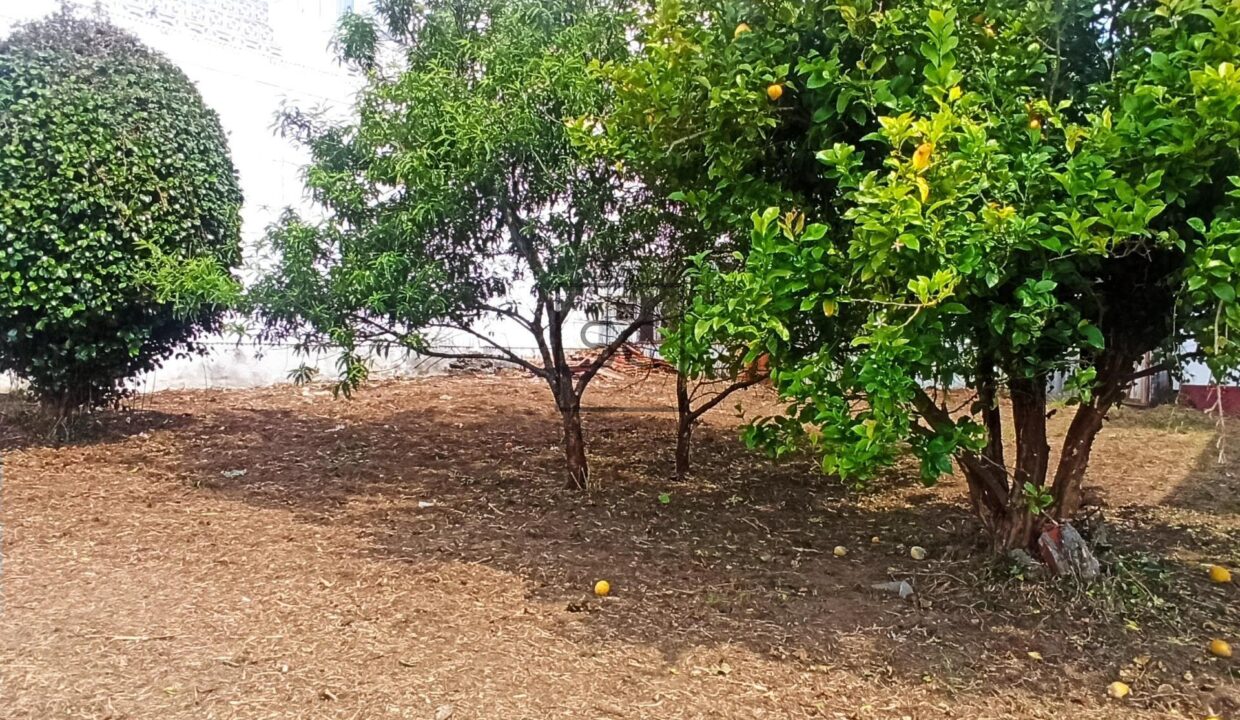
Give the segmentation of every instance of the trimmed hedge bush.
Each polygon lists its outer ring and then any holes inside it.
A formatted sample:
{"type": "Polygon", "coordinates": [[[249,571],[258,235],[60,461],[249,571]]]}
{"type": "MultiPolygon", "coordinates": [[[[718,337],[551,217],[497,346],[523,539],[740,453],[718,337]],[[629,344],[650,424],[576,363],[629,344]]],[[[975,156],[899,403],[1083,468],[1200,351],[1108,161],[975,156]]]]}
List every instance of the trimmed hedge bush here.
{"type": "Polygon", "coordinates": [[[205,106],[197,90],[179,69],[130,35],[106,23],[60,14],[22,27],[0,43],[0,368],[23,377],[39,400],[63,409],[112,403],[125,394],[125,380],[155,368],[173,353],[201,350],[192,343],[197,333],[218,329],[223,308],[218,302],[174,300],[162,284],[181,267],[189,272],[209,266],[226,279],[240,260],[240,188],[217,115],[205,106]]]}

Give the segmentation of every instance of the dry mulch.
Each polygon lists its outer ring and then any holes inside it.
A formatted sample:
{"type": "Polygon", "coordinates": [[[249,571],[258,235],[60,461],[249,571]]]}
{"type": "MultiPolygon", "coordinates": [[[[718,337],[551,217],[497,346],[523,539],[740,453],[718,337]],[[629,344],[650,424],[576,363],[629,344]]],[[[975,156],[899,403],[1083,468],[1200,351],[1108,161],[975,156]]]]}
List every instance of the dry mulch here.
{"type": "MultiPolygon", "coordinates": [[[[673,395],[666,378],[601,378],[588,395],[592,474],[603,486],[586,497],[561,489],[557,427],[549,392],[538,380],[507,374],[380,382],[346,402],[317,387],[157,393],[127,412],[101,415],[72,444],[52,446],[12,419],[3,425],[4,608],[0,618],[0,717],[15,718],[1094,718],[1235,717],[1240,708],[1236,663],[1207,657],[1201,648],[1210,637],[1228,637],[1240,649],[1237,587],[1205,584],[1201,562],[1240,563],[1240,462],[1215,463],[1216,426],[1195,411],[1171,408],[1120,412],[1100,441],[1089,481],[1110,522],[1109,576],[1090,588],[1017,579],[1015,569],[985,556],[956,479],[927,490],[903,467],[860,493],[819,475],[810,457],[772,463],[739,444],[732,401],[714,410],[698,433],[692,482],[672,482],[673,395]],[[873,583],[908,578],[918,592],[909,602],[870,587],[873,583]],[[1125,701],[1107,699],[1104,688],[1121,677],[1134,689],[1125,701]],[[612,582],[612,597],[595,599],[589,589],[601,577],[612,582]],[[909,559],[912,544],[928,548],[928,561],[909,559]]],[[[754,389],[742,401],[750,413],[771,407],[764,390],[754,389]]]]}

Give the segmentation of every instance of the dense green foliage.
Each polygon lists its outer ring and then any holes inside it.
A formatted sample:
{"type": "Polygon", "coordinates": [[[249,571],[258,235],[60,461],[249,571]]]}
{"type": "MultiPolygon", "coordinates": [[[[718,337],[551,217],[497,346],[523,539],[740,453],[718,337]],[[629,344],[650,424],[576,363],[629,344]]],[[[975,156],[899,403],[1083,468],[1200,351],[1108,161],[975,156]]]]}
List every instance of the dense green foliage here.
{"type": "MultiPolygon", "coordinates": [[[[911,2],[878,5],[863,1],[836,5],[788,3],[664,4],[647,20],[643,55],[610,74],[645,116],[632,112],[611,117],[609,138],[635,137],[647,127],[663,127],[699,150],[706,177],[663,159],[688,186],[677,195],[724,220],[777,179],[784,209],[754,214],[751,247],[742,256],[703,258],[697,300],[682,329],[698,346],[741,342],[753,358],[771,355],[776,387],[789,402],[788,413],[753,425],[750,440],[778,451],[805,444],[821,452],[825,471],[864,481],[910,443],[929,482],[961,463],[977,510],[1002,546],[1027,544],[1044,514],[1071,516],[1094,437],[1131,380],[1135,363],[1149,350],[1174,356],[1192,339],[1219,378],[1237,368],[1240,276],[1240,71],[1240,6],[1224,0],[1179,0],[1153,3],[911,2]],[[1070,400],[1079,406],[1053,472],[1046,439],[1047,383],[1057,373],[1065,374],[1070,400]],[[1015,461],[1005,462],[998,397],[1011,396],[1017,441],[1015,461]],[[961,383],[975,391],[971,404],[927,389],[961,383]],[[820,171],[804,175],[804,148],[816,146],[820,171]],[[763,91],[771,80],[785,83],[777,102],[763,91]],[[797,169],[783,179],[771,167],[797,169]]],[[[618,153],[655,168],[649,148],[617,142],[618,153]]]]}
{"type": "MultiPolygon", "coordinates": [[[[578,412],[581,394],[601,363],[575,376],[564,351],[564,320],[572,312],[600,313],[618,293],[633,297],[658,286],[680,239],[664,225],[666,200],[643,186],[626,184],[614,166],[577,149],[567,120],[597,116],[607,105],[607,90],[589,73],[590,64],[624,57],[627,16],[618,5],[599,0],[450,0],[425,4],[396,1],[379,4],[375,17],[346,16],[337,43],[344,59],[367,77],[348,123],[338,126],[299,112],[288,113],[282,127],[311,150],[306,184],[328,217],[316,223],[290,214],[269,233],[278,264],[255,291],[273,335],[296,337],[302,348],[343,347],[341,389],[350,390],[366,377],[366,350],[411,349],[430,356],[488,358],[520,366],[546,380],[564,417],[573,483],[585,484],[578,412]],[[495,340],[489,330],[498,323],[519,330],[529,339],[525,351],[495,340]],[[435,338],[449,332],[447,344],[435,338]]],[[[650,319],[648,314],[620,331],[625,338],[650,319]]]]}
{"type": "Polygon", "coordinates": [[[219,121],[179,69],[112,25],[61,15],[20,28],[0,44],[0,305],[0,367],[26,379],[39,398],[62,408],[108,403],[123,394],[123,381],[155,367],[201,332],[217,327],[220,309],[215,300],[231,293],[229,271],[240,260],[239,223],[240,192],[219,121]]]}

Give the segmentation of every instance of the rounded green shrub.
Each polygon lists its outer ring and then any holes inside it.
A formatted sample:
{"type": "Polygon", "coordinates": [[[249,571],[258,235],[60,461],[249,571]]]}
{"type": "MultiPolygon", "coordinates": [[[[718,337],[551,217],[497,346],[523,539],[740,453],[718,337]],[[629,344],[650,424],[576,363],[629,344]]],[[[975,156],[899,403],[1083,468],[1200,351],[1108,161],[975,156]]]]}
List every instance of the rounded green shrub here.
{"type": "Polygon", "coordinates": [[[189,303],[168,288],[207,266],[226,280],[240,260],[240,188],[217,115],[205,106],[196,88],[176,66],[115,26],[62,13],[22,27],[0,42],[0,368],[24,378],[40,401],[63,409],[112,403],[125,394],[125,380],[155,368],[174,353],[199,351],[193,340],[200,332],[217,330],[225,307],[204,295],[189,303]]]}

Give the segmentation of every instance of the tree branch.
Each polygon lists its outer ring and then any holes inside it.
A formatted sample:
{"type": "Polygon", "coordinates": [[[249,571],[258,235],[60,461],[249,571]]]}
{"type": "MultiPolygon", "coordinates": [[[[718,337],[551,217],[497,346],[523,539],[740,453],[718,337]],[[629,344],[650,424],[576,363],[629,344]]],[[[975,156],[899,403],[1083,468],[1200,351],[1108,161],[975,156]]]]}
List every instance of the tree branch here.
{"type": "Polygon", "coordinates": [[[523,360],[515,360],[509,357],[495,355],[479,352],[447,352],[434,350],[427,348],[414,351],[420,355],[436,358],[468,360],[472,359],[514,364],[518,365],[540,377],[547,376],[543,370],[523,360]]]}
{"type": "Polygon", "coordinates": [[[1162,363],[1135,372],[1121,378],[1120,381],[1125,386],[1137,380],[1154,375],[1166,371],[1168,372],[1174,368],[1169,363],[1162,363]]]}
{"type": "Polygon", "coordinates": [[[702,415],[718,405],[735,391],[743,390],[756,385],[764,381],[769,378],[769,372],[758,373],[751,378],[733,383],[712,398],[697,409],[692,410],[689,414],[690,421],[694,421],[702,415]]]}
{"type": "MultiPolygon", "coordinates": [[[[483,354],[483,357],[472,356],[467,358],[463,355],[456,355],[462,359],[479,359],[487,358],[515,364],[539,376],[543,376],[546,372],[546,368],[540,368],[488,337],[466,326],[440,324],[428,325],[428,327],[436,327],[464,332],[484,342],[501,353],[502,358],[491,355],[483,354]]],[[[425,351],[419,351],[423,354],[431,354],[425,351]]],[[[431,355],[436,358],[440,355],[431,355]]]]}
{"type": "MultiPolygon", "coordinates": [[[[930,426],[935,433],[947,432],[955,428],[955,423],[948,412],[937,405],[924,389],[917,386],[913,400],[914,406],[918,413],[930,426]]],[[[986,485],[993,499],[987,501],[994,507],[1005,508],[1009,499],[1009,490],[1005,483],[1001,483],[991,472],[986,472],[977,454],[967,450],[956,452],[960,462],[978,469],[978,476],[986,485]]]]}
{"type": "Polygon", "coordinates": [[[587,368],[578,380],[574,391],[579,397],[590,381],[612,356],[642,327],[650,323],[651,319],[648,313],[644,313],[631,323],[610,343],[602,349],[599,355],[587,368]]]}

